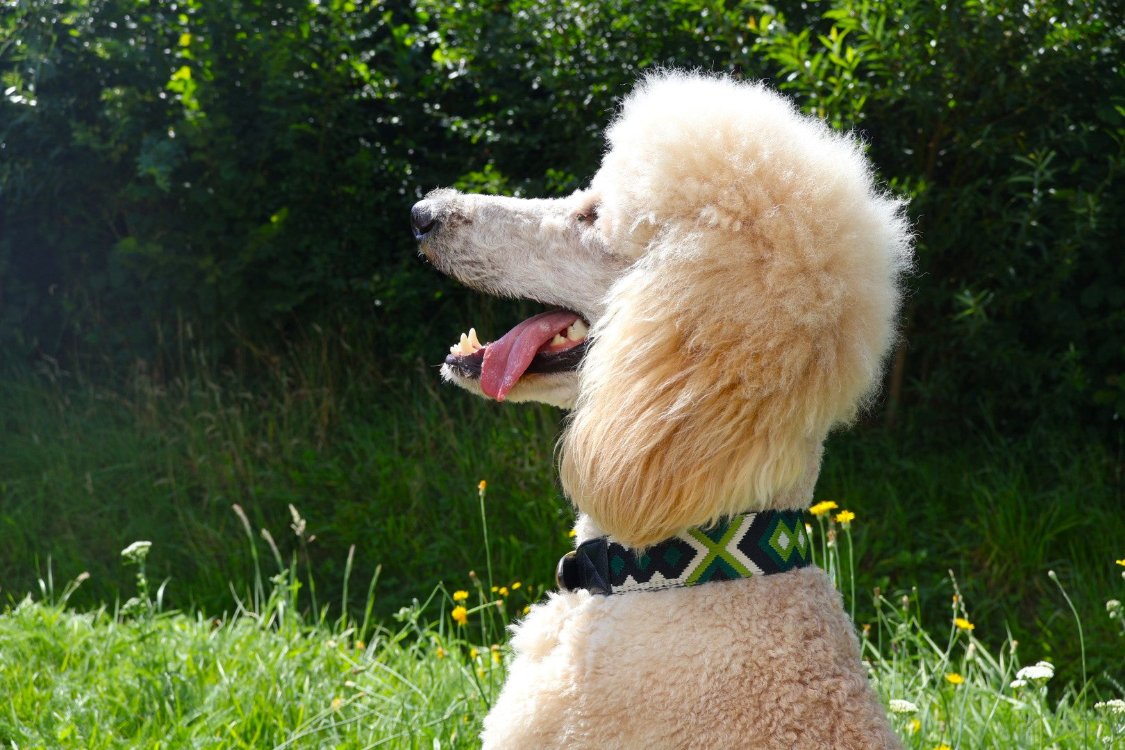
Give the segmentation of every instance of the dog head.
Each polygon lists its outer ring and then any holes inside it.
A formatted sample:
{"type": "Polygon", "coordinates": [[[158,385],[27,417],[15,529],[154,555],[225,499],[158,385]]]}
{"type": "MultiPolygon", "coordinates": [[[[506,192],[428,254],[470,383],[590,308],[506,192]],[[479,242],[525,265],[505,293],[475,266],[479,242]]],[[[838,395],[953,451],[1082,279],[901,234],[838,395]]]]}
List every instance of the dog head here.
{"type": "Polygon", "coordinates": [[[629,96],[608,132],[608,150],[589,188],[564,199],[531,201],[436,191],[414,207],[413,224],[424,254],[438,269],[483,292],[528,298],[561,308],[524,322],[494,343],[480,347],[472,335],[455,345],[442,371],[448,380],[497,399],[544,401],[574,409],[559,445],[561,478],[568,495],[599,527],[625,543],[640,547],[733,512],[793,505],[794,488],[812,487],[823,441],[833,425],[849,422],[872,392],[894,333],[900,278],[910,261],[910,238],[901,205],[878,192],[860,143],[798,113],[789,102],[761,85],[686,73],[661,73],[645,78],[629,96]]]}

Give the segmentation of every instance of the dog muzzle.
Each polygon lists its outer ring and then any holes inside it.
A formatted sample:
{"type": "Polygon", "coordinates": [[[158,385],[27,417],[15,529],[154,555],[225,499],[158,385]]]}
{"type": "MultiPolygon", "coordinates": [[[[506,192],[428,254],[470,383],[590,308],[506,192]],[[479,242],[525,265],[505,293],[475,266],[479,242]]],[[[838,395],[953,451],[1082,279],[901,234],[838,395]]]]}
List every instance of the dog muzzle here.
{"type": "Polygon", "coordinates": [[[642,550],[631,549],[605,536],[583,542],[559,561],[555,577],[559,588],[568,591],[587,590],[595,594],[607,595],[637,591],[652,591],[780,573],[812,564],[812,545],[805,528],[802,510],[769,510],[735,515],[709,527],[696,527],[642,550]]]}

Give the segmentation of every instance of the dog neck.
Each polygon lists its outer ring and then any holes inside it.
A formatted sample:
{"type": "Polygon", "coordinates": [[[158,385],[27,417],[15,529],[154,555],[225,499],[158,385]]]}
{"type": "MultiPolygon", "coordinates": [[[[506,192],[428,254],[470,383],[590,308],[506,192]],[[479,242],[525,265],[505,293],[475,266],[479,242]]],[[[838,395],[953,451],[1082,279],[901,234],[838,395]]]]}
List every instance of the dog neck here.
{"type": "Polygon", "coordinates": [[[584,589],[605,594],[686,586],[724,578],[740,578],[779,572],[811,564],[811,544],[805,528],[802,510],[810,505],[820,470],[823,447],[823,440],[810,440],[808,461],[805,472],[798,482],[757,507],[733,514],[716,525],[690,528],[647,549],[634,549],[612,538],[586,513],[580,513],[574,529],[578,548],[561,558],[555,573],[560,590],[584,589]],[[738,547],[747,547],[752,544],[759,544],[757,556],[766,555],[762,564],[749,557],[744,563],[739,557],[747,554],[738,547]],[[715,535],[719,527],[733,536],[722,547],[731,547],[725,555],[712,547],[719,544],[723,534],[715,535]],[[663,570],[646,567],[654,564],[653,554],[670,554],[671,558],[658,561],[663,570]],[[729,563],[727,556],[739,563],[742,569],[729,563]],[[688,548],[697,552],[694,556],[686,555],[688,548]],[[723,570],[707,570],[713,566],[723,570]],[[770,550],[761,549],[764,543],[770,550]],[[794,546],[787,551],[790,541],[794,546]]]}

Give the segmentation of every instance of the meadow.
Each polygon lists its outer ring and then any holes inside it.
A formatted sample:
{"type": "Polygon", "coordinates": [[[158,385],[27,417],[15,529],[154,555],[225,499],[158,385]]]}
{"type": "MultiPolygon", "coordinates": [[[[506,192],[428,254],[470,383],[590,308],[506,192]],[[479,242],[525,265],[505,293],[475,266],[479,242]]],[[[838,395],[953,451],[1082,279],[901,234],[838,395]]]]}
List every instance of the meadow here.
{"type": "MultiPolygon", "coordinates": [[[[283,356],[247,353],[244,371],[212,367],[201,354],[185,354],[185,377],[162,383],[141,368],[112,385],[48,367],[14,373],[0,383],[0,502],[4,544],[0,552],[0,690],[12,705],[0,718],[0,740],[14,747],[470,747],[504,674],[506,626],[547,592],[573,516],[554,480],[551,452],[563,414],[544,407],[499,408],[439,385],[433,370],[422,365],[391,373],[359,343],[312,329],[283,356]]],[[[865,423],[831,438],[815,499],[837,507],[808,519],[820,544],[818,562],[831,570],[855,618],[873,678],[908,748],[1112,747],[1121,741],[1125,623],[1111,602],[1125,598],[1121,544],[1125,531],[1114,453],[1103,445],[1046,432],[1019,436],[967,431],[957,442],[918,438],[925,430],[865,423]],[[844,508],[855,516],[844,526],[835,520],[844,508]]]]}
{"type": "MultiPolygon", "coordinates": [[[[522,583],[471,573],[464,589],[435,588],[423,601],[415,599],[384,622],[372,617],[377,572],[366,589],[366,607],[359,617],[310,611],[300,602],[302,567],[295,556],[286,561],[269,541],[273,555],[258,556],[259,535],[240,512],[256,571],[250,593],[222,618],[164,610],[161,590],[154,591],[145,569],[152,543],[138,541],[121,551],[122,564],[135,574],[135,594],[122,605],[79,613],[67,605],[86,575],[56,590],[52,581],[40,581],[38,598],[30,595],[0,615],[0,685],[11,707],[0,719],[0,739],[13,748],[211,747],[228,748],[444,748],[475,747],[482,718],[503,680],[506,662],[505,627],[525,612],[522,583]]],[[[1055,666],[1046,661],[1027,664],[1020,646],[1009,636],[995,648],[978,639],[964,599],[955,594],[943,622],[924,624],[916,591],[893,601],[875,591],[873,621],[860,629],[864,660],[906,748],[1117,748],[1125,738],[1125,700],[1100,697],[1095,680],[1058,687],[1055,666]]],[[[819,563],[831,571],[848,605],[855,606],[852,520],[826,503],[814,507],[819,563]]],[[[294,513],[292,532],[301,539],[308,529],[294,513]]],[[[487,493],[482,481],[478,493],[483,520],[487,493]]],[[[351,556],[343,583],[352,582],[351,556]]]]}

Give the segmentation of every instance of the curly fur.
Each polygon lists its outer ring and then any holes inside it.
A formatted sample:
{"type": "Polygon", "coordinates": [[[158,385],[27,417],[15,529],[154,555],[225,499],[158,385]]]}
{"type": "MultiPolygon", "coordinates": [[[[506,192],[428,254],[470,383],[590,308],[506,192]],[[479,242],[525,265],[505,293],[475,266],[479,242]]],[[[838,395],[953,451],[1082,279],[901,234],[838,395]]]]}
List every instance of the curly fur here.
{"type": "MultiPolygon", "coordinates": [[[[812,499],[824,438],[835,425],[849,423],[872,394],[895,331],[901,276],[910,263],[910,240],[901,205],[877,189],[860,143],[798,113],[790,103],[764,86],[690,73],[664,72],[648,76],[626,100],[608,135],[609,148],[589,190],[555,201],[520,201],[439,191],[426,198],[443,227],[422,249],[438,268],[483,291],[532,298],[578,310],[593,324],[588,354],[578,374],[521,381],[510,400],[541,400],[575,407],[558,446],[563,487],[581,512],[577,542],[606,533],[639,548],[723,515],[755,509],[803,507],[812,499]]],[[[509,679],[485,722],[484,745],[489,748],[898,748],[860,663],[857,637],[828,578],[816,568],[668,591],[604,596],[554,593],[515,628],[509,679]]],[[[445,377],[473,391],[476,384],[446,369],[445,377]]]]}
{"type": "Polygon", "coordinates": [[[777,506],[776,498],[801,477],[832,425],[851,420],[873,386],[892,338],[899,295],[895,279],[908,262],[908,237],[898,204],[877,192],[859,143],[797,113],[788,102],[762,86],[688,76],[651,77],[630,96],[609,134],[610,149],[591,188],[602,197],[599,222],[611,245],[636,247],[644,255],[610,290],[608,310],[595,329],[593,346],[581,372],[577,406],[561,444],[561,477],[568,495],[605,530],[628,544],[643,546],[729,513],[777,506]]]}

